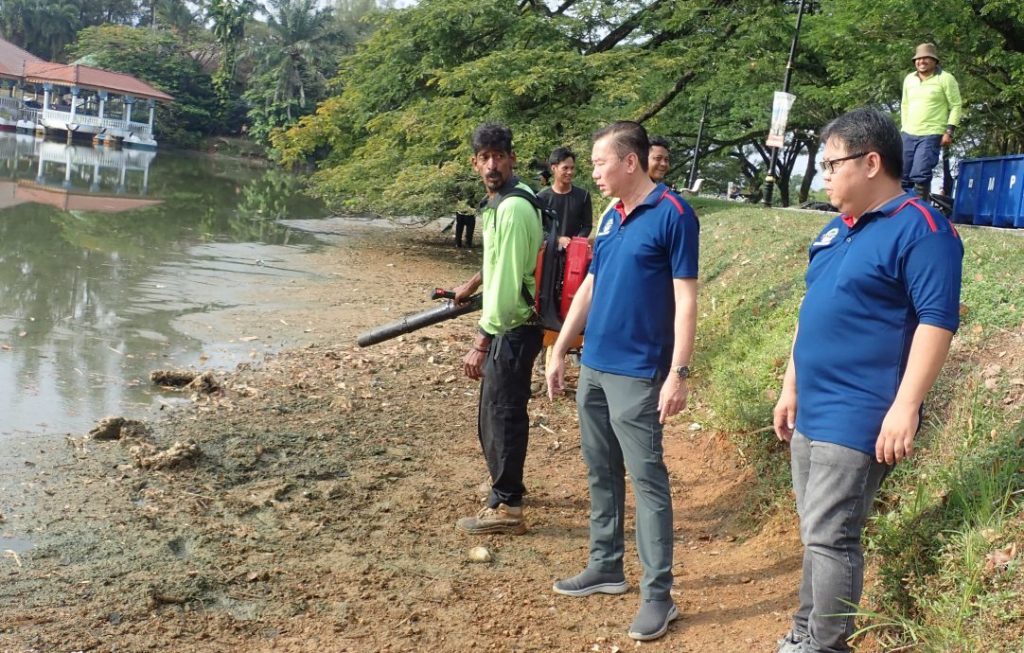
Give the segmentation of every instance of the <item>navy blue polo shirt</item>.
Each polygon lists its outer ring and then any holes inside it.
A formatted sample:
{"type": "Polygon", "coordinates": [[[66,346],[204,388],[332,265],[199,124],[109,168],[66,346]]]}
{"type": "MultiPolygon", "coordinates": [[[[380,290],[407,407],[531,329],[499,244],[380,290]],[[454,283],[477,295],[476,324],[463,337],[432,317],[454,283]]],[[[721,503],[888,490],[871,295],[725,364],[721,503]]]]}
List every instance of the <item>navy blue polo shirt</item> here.
{"type": "Polygon", "coordinates": [[[793,353],[795,363],[798,405],[796,428],[809,439],[830,442],[873,455],[883,420],[894,400],[905,370],[916,327],[922,323],[955,332],[959,325],[959,305],[963,249],[959,235],[947,219],[908,193],[863,216],[855,223],[845,215],[830,221],[810,247],[806,281],[807,291],[800,310],[799,326],[793,353]]]}
{"type": "Polygon", "coordinates": [[[697,278],[699,225],[693,208],[663,184],[659,185],[626,217],[621,200],[601,217],[595,241],[593,258],[589,271],[594,277],[592,303],[586,324],[582,363],[595,370],[639,378],[652,379],[669,368],[673,349],[675,309],[673,279],[697,278]]]}

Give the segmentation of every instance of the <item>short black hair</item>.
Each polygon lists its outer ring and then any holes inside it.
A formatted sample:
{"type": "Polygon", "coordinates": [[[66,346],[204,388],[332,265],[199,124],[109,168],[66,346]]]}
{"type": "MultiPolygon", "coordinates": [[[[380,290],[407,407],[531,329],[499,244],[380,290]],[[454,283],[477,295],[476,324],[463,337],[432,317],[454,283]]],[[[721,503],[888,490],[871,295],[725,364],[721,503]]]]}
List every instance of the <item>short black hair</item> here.
{"type": "Polygon", "coordinates": [[[875,108],[862,107],[842,115],[828,123],[822,131],[820,138],[822,145],[833,139],[844,144],[849,154],[874,152],[879,155],[883,170],[891,177],[898,179],[902,178],[903,166],[903,154],[902,137],[899,130],[889,115],[875,108]]]}
{"type": "Polygon", "coordinates": [[[640,167],[645,173],[648,169],[648,158],[650,143],[647,132],[641,124],[633,121],[617,121],[595,132],[592,138],[595,143],[605,137],[611,136],[614,149],[619,158],[624,158],[630,153],[635,153],[638,158],[640,167]]]}
{"type": "Polygon", "coordinates": [[[568,158],[572,158],[575,162],[577,157],[573,151],[566,147],[558,147],[552,151],[548,159],[548,164],[551,166],[556,166],[568,158]]]}
{"type": "Polygon", "coordinates": [[[502,151],[511,154],[513,150],[512,139],[513,138],[511,130],[505,125],[497,123],[484,123],[475,129],[470,139],[470,144],[475,155],[485,149],[492,149],[502,151]]]}
{"type": "Polygon", "coordinates": [[[671,148],[668,141],[664,137],[660,136],[653,136],[649,138],[649,143],[650,147],[658,146],[662,147],[671,153],[671,148]]]}

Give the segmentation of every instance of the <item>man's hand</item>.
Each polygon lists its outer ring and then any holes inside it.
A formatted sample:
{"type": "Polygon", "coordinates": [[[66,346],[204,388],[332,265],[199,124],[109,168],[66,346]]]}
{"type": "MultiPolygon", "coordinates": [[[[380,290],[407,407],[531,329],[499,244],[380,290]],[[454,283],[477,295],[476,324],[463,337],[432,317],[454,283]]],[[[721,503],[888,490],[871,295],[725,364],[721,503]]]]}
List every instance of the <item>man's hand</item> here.
{"type": "Polygon", "coordinates": [[[482,332],[478,332],[475,336],[472,346],[463,359],[464,372],[467,377],[474,380],[480,380],[483,376],[483,368],[492,343],[492,338],[483,334],[482,332]]]}
{"type": "Polygon", "coordinates": [[[880,463],[892,465],[913,455],[914,449],[914,439],[916,435],[919,422],[919,406],[894,403],[890,408],[883,421],[880,433],[876,443],[876,460],[880,463]]]}
{"type": "Polygon", "coordinates": [[[781,441],[790,442],[794,431],[797,408],[797,396],[795,390],[792,389],[788,390],[784,388],[773,411],[773,425],[776,436],[781,441]]]}
{"type": "Polygon", "coordinates": [[[468,299],[482,284],[482,274],[478,271],[474,276],[465,282],[453,288],[454,300],[456,304],[464,304],[468,299]]]}
{"type": "Polygon", "coordinates": [[[486,358],[486,352],[482,352],[472,347],[465,355],[463,360],[464,372],[467,377],[473,380],[480,380],[483,376],[483,369],[486,358]]]}
{"type": "Polygon", "coordinates": [[[658,411],[659,409],[659,423],[664,424],[668,418],[678,413],[686,407],[688,391],[688,386],[687,381],[674,373],[670,373],[663,385],[659,394],[658,411]]]}
{"type": "Polygon", "coordinates": [[[558,238],[558,247],[560,251],[566,249],[571,242],[571,237],[563,236],[558,238]]]}
{"type": "Polygon", "coordinates": [[[553,401],[556,395],[561,395],[564,391],[564,355],[558,356],[552,355],[546,365],[545,377],[549,399],[553,401]]]}
{"type": "Polygon", "coordinates": [[[454,294],[454,300],[456,304],[462,304],[466,302],[469,297],[476,289],[468,282],[454,287],[452,291],[454,294]]]}
{"type": "Polygon", "coordinates": [[[941,144],[942,147],[949,147],[952,143],[952,136],[948,132],[942,133],[941,144]]]}

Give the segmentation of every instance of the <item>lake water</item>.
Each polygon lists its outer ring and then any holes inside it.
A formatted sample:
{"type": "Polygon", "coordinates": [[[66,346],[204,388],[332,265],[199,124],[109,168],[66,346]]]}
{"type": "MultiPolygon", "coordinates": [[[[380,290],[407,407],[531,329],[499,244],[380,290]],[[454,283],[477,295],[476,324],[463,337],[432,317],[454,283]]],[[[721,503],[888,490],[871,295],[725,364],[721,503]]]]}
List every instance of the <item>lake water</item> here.
{"type": "Polygon", "coordinates": [[[164,399],[147,377],[152,369],[175,367],[228,367],[247,359],[251,346],[236,339],[239,334],[198,335],[180,326],[195,314],[237,308],[249,290],[269,278],[308,276],[291,265],[294,256],[317,246],[313,238],[278,224],[278,218],[315,219],[325,214],[322,205],[300,194],[300,180],[287,173],[234,160],[163,151],[113,150],[38,140],[31,136],[1,133],[0,138],[0,459],[5,439],[85,432],[104,415],[144,416],[164,399]]]}

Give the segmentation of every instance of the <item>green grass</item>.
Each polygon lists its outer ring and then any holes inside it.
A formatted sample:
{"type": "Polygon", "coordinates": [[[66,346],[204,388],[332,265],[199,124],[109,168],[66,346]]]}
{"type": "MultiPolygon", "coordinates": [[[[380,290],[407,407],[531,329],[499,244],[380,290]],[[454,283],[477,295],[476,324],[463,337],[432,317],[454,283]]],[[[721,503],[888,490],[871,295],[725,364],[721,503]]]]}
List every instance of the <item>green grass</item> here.
{"type": "Polygon", "coordinates": [[[760,483],[761,506],[789,482],[788,467],[784,463],[784,446],[767,430],[789,354],[799,304],[804,291],[803,276],[806,266],[808,245],[830,218],[828,214],[779,210],[704,200],[695,204],[701,221],[701,269],[698,329],[694,363],[699,379],[696,409],[701,420],[716,429],[734,434],[733,439],[743,459],[756,470],[760,483]]]}
{"type": "MultiPolygon", "coordinates": [[[[875,579],[862,606],[861,625],[870,631],[873,650],[896,650],[1024,653],[1024,450],[1024,337],[1019,336],[1024,324],[1024,236],[1005,231],[961,229],[965,248],[961,327],[950,359],[929,398],[917,456],[897,468],[884,485],[865,540],[875,579]],[[987,556],[1013,543],[1021,549],[1016,560],[996,570],[986,569],[987,556]]],[[[713,428],[730,433],[742,457],[757,472],[760,498],[754,509],[793,509],[789,504],[773,504],[789,483],[788,457],[768,428],[787,359],[802,293],[807,246],[831,215],[770,209],[699,199],[693,203],[701,219],[701,285],[697,343],[693,367],[697,376],[692,404],[696,418],[713,428]]]]}

